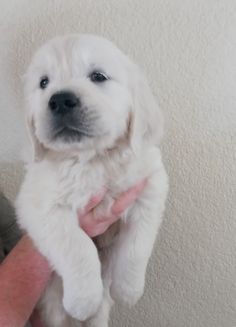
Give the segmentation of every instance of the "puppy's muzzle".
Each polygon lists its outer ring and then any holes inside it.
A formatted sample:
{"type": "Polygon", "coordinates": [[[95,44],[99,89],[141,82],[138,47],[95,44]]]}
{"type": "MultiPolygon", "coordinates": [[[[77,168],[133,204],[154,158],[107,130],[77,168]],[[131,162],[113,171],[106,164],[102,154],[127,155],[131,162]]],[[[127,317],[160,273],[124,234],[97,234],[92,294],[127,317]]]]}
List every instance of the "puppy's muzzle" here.
{"type": "Polygon", "coordinates": [[[93,137],[92,128],[92,124],[91,115],[89,115],[85,106],[82,106],[80,99],[77,95],[72,92],[68,91],[61,91],[52,95],[48,103],[48,109],[50,113],[51,135],[51,140],[59,139],[65,142],[75,142],[80,141],[84,137],[93,137]]]}
{"type": "Polygon", "coordinates": [[[49,108],[54,116],[61,116],[68,115],[72,114],[75,107],[79,108],[80,106],[80,102],[79,98],[77,98],[75,94],[71,92],[60,92],[52,95],[49,101],[49,108]]]}

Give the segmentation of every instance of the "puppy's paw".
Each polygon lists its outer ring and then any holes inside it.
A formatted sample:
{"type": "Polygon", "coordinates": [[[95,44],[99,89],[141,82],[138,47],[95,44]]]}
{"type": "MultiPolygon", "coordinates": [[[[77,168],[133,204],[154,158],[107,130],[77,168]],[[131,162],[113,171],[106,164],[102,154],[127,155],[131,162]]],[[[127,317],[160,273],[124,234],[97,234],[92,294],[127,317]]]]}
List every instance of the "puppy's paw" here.
{"type": "Polygon", "coordinates": [[[66,284],[64,287],[63,306],[69,315],[78,320],[83,321],[89,318],[94,315],[97,311],[101,303],[103,295],[103,287],[101,277],[100,281],[96,283],[96,286],[94,286],[94,280],[91,284],[86,282],[86,288],[84,284],[79,287],[78,288],[78,284],[73,286],[68,287],[66,284]]]}
{"type": "Polygon", "coordinates": [[[113,299],[115,301],[127,304],[131,306],[135,305],[142,295],[144,290],[144,281],[139,279],[134,281],[135,280],[130,281],[126,280],[119,280],[117,279],[112,282],[111,289],[111,296],[113,299]]]}

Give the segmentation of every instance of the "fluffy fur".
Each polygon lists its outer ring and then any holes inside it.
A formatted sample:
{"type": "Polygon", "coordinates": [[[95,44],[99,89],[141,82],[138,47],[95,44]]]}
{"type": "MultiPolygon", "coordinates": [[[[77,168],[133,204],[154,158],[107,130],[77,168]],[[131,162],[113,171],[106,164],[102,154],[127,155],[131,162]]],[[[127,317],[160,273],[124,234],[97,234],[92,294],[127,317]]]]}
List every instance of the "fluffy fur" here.
{"type": "Polygon", "coordinates": [[[89,35],[72,35],[54,39],[42,47],[35,55],[25,77],[26,115],[34,152],[32,162],[28,163],[26,175],[17,200],[18,221],[21,227],[27,231],[42,254],[46,257],[56,273],[41,300],[39,305],[47,326],[54,327],[77,326],[78,321],[83,321],[83,327],[108,327],[109,311],[114,300],[121,301],[130,305],[134,305],[143,293],[146,268],[160,224],[168,188],[168,182],[158,146],[162,133],[163,121],[158,107],[143,75],[134,63],[110,42],[100,37],[89,35]],[[84,208],[90,198],[105,186],[108,192],[102,204],[96,208],[98,217],[103,212],[108,210],[117,196],[144,178],[148,178],[147,186],[138,200],[122,216],[119,222],[114,225],[103,235],[91,240],[78,225],[76,212],[84,208]],[[56,137],[54,116],[49,109],[49,100],[53,94],[64,90],[72,92],[78,97],[80,104],[75,110],[73,119],[68,123],[80,137],[76,138],[71,135],[56,137]],[[91,71],[102,71],[109,79],[103,82],[95,82],[90,79],[91,71]],[[48,76],[49,82],[45,89],[40,88],[40,81],[44,76],[48,76]]]}

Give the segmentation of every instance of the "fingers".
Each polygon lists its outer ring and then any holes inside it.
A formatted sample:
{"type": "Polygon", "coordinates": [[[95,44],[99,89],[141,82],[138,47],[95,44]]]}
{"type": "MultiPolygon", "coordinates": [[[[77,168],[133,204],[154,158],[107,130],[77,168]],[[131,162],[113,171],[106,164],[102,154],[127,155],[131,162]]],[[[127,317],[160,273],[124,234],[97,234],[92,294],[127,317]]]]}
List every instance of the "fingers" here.
{"type": "Polygon", "coordinates": [[[100,203],[103,199],[107,191],[107,190],[108,189],[104,188],[100,191],[100,193],[92,197],[89,202],[86,206],[83,211],[79,213],[82,216],[86,215],[88,213],[100,203]]]}
{"type": "Polygon", "coordinates": [[[109,227],[111,225],[117,220],[120,218],[112,215],[110,216],[105,216],[100,218],[99,221],[94,217],[94,213],[93,210],[91,211],[85,215],[80,217],[79,219],[80,223],[80,226],[90,237],[94,237],[103,234],[109,227]]]}
{"type": "Polygon", "coordinates": [[[129,207],[137,198],[141,193],[145,187],[147,183],[147,181],[146,179],[141,182],[137,184],[133,187],[131,188],[127,191],[122,194],[114,203],[111,209],[111,211],[112,215],[116,216],[119,215],[129,207]]]}
{"type": "Polygon", "coordinates": [[[124,193],[116,200],[112,206],[110,214],[99,218],[99,219],[95,218],[93,209],[101,202],[106,192],[106,189],[103,189],[102,192],[92,198],[88,204],[83,212],[79,216],[80,226],[90,237],[94,237],[102,234],[114,223],[119,219],[121,214],[134,202],[141,193],[147,184],[147,180],[143,180],[143,181],[137,184],[124,193]]]}
{"type": "Polygon", "coordinates": [[[99,235],[101,235],[107,230],[110,225],[107,221],[102,223],[97,224],[94,226],[87,226],[87,230],[83,230],[92,238],[95,237],[99,235]]]}

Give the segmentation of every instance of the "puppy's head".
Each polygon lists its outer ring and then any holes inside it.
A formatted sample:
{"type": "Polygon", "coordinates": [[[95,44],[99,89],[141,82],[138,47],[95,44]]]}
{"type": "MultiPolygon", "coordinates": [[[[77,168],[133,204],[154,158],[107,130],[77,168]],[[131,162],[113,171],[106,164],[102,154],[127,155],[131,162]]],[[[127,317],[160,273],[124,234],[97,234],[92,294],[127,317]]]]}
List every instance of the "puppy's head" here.
{"type": "Polygon", "coordinates": [[[144,78],[135,65],[116,47],[110,42],[100,37],[89,35],[73,35],[54,39],[45,45],[36,53],[26,74],[25,83],[25,92],[27,100],[27,119],[32,140],[34,145],[35,159],[42,158],[45,149],[63,152],[92,150],[100,152],[115,146],[119,139],[126,137],[130,145],[137,148],[145,141],[157,143],[161,133],[162,119],[158,108],[144,78]]]}

